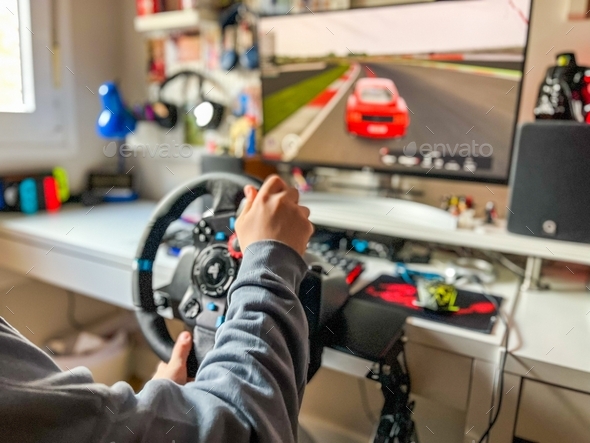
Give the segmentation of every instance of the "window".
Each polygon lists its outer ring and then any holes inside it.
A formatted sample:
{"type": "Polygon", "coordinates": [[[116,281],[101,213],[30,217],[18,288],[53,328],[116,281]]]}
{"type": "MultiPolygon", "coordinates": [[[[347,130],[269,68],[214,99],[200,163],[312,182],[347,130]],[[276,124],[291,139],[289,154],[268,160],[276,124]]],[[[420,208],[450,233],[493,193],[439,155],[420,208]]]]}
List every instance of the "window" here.
{"type": "Polygon", "coordinates": [[[29,0],[0,0],[0,112],[9,113],[31,113],[35,111],[35,103],[32,52],[32,36],[29,0]]]}
{"type": "Polygon", "coordinates": [[[380,87],[366,87],[361,90],[361,94],[360,94],[362,102],[379,104],[388,103],[392,101],[393,97],[392,93],[387,89],[380,87]]]}
{"type": "MultiPolygon", "coordinates": [[[[30,162],[31,155],[38,159],[54,156],[56,152],[65,153],[74,146],[73,134],[66,131],[72,127],[76,115],[70,112],[74,90],[75,77],[71,75],[64,80],[61,85],[56,83],[54,73],[56,57],[60,55],[54,48],[59,41],[69,42],[69,25],[59,25],[67,19],[54,6],[65,9],[75,0],[0,0],[0,49],[0,95],[4,98],[0,99],[0,168],[9,163],[30,162]],[[62,30],[63,36],[57,35],[55,30],[62,30]],[[5,66],[12,64],[12,68],[5,71],[5,66]]],[[[71,46],[62,45],[61,60],[77,73],[76,67],[71,58],[71,46]]]]}

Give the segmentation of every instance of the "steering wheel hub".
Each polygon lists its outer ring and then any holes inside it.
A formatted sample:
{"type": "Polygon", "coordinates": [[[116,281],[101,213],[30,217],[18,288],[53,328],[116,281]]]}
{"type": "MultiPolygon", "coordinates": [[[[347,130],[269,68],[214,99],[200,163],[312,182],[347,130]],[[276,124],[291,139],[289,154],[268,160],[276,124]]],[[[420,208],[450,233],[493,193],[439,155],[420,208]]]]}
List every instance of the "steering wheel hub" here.
{"type": "Polygon", "coordinates": [[[226,245],[222,244],[215,244],[205,248],[196,258],[193,271],[193,278],[195,284],[203,294],[216,298],[226,296],[229,289],[235,278],[237,271],[237,263],[230,255],[229,251],[226,245]]]}

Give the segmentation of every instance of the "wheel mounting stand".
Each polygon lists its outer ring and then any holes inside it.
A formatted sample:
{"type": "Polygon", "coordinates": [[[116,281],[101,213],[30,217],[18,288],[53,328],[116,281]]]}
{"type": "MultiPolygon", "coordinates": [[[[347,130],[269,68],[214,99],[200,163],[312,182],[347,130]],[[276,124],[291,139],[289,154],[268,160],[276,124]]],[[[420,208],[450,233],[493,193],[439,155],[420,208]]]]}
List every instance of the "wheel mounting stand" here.
{"type": "Polygon", "coordinates": [[[548,285],[541,283],[543,259],[538,257],[529,256],[527,258],[524,279],[521,286],[521,291],[530,291],[543,290],[548,289],[548,285]]]}
{"type": "Polygon", "coordinates": [[[367,378],[380,383],[384,399],[384,405],[380,416],[380,420],[372,440],[373,443],[419,443],[414,422],[412,418],[414,406],[414,401],[410,401],[410,379],[405,357],[404,337],[400,337],[389,351],[387,357],[376,363],[373,370],[368,371],[367,378]]]}

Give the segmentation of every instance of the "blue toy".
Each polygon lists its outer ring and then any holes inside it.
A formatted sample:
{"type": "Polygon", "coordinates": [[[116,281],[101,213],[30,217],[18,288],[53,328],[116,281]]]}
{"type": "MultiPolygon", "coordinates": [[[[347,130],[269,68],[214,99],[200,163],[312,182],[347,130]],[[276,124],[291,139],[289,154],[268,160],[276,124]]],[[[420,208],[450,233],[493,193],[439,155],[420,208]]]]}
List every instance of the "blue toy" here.
{"type": "Polygon", "coordinates": [[[412,285],[416,285],[415,278],[419,278],[427,280],[437,281],[440,280],[445,281],[442,275],[435,273],[425,272],[414,270],[407,268],[405,264],[401,263],[396,263],[396,271],[397,275],[403,279],[407,283],[412,285]]]}

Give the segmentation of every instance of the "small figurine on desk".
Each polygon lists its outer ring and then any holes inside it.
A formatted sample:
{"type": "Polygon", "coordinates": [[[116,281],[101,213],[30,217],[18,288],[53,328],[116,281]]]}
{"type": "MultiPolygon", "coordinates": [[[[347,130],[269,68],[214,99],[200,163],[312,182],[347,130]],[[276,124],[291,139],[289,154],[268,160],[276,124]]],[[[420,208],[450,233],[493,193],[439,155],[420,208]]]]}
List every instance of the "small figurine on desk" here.
{"type": "Polygon", "coordinates": [[[486,216],[485,221],[486,224],[495,224],[496,221],[498,217],[496,206],[494,202],[489,200],[486,204],[485,209],[486,216]]]}
{"type": "Polygon", "coordinates": [[[440,280],[434,280],[421,278],[417,278],[417,286],[418,300],[414,302],[416,306],[419,306],[432,311],[449,312],[456,312],[460,309],[455,304],[457,296],[457,289],[452,285],[440,280]]]}
{"type": "Polygon", "coordinates": [[[470,196],[447,195],[443,197],[440,207],[458,218],[458,226],[467,229],[472,229],[475,224],[475,212],[473,198],[470,196]]]}
{"type": "Polygon", "coordinates": [[[540,120],[569,120],[590,123],[590,67],[577,65],[575,53],[559,53],[556,58],[556,65],[548,68],[539,90],[537,101],[534,111],[535,119],[540,120]]]}
{"type": "Polygon", "coordinates": [[[305,177],[301,168],[295,167],[292,170],[292,175],[295,182],[295,187],[301,192],[307,192],[311,190],[311,187],[305,178],[305,177]]]}
{"type": "Polygon", "coordinates": [[[473,198],[470,196],[444,195],[441,201],[441,208],[444,210],[449,212],[454,215],[459,215],[464,212],[474,208],[473,198]]]}
{"type": "Polygon", "coordinates": [[[253,156],[256,152],[256,129],[254,120],[249,116],[242,116],[235,120],[230,127],[230,151],[235,157],[240,158],[247,156],[253,156]]]}

